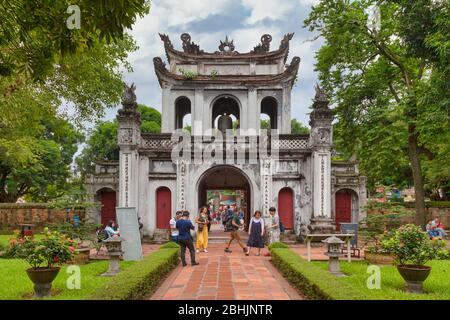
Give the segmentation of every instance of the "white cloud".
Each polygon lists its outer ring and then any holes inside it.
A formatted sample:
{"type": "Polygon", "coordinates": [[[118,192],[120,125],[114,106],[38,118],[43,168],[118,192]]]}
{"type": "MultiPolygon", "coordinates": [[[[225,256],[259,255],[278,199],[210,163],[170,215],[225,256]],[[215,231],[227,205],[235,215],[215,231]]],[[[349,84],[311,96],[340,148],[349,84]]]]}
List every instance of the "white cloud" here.
{"type": "Polygon", "coordinates": [[[278,20],[283,18],[288,12],[296,6],[296,3],[291,0],[279,0],[275,1],[271,0],[242,0],[242,4],[251,11],[251,15],[247,18],[246,23],[249,24],[254,24],[263,20],[266,19],[278,20]]]}
{"type": "Polygon", "coordinates": [[[311,5],[315,5],[321,2],[319,1],[321,0],[299,0],[299,4],[304,6],[311,5]]]}

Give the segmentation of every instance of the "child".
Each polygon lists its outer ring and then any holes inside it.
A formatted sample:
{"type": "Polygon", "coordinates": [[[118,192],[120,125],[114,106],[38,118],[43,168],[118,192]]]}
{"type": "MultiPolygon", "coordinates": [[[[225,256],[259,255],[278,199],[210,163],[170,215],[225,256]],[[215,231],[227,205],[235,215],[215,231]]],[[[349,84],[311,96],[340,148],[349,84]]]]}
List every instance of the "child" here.
{"type": "Polygon", "coordinates": [[[261,217],[261,212],[259,211],[255,211],[254,215],[251,219],[249,226],[249,235],[248,244],[247,242],[248,249],[246,253],[247,257],[250,253],[250,249],[253,247],[258,248],[258,252],[255,256],[260,256],[261,247],[262,248],[264,248],[264,242],[263,238],[264,232],[264,221],[261,217]]]}

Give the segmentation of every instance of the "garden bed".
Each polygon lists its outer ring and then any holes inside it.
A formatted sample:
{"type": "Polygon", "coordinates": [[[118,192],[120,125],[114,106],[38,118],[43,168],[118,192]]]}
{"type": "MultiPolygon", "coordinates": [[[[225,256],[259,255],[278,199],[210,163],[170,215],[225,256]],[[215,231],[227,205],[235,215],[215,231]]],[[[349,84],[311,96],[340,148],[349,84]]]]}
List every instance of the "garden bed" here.
{"type": "Polygon", "coordinates": [[[341,262],[341,270],[347,277],[335,277],[327,271],[327,262],[308,262],[291,250],[284,248],[271,248],[272,262],[279,271],[304,295],[310,299],[360,300],[410,300],[415,299],[450,300],[450,283],[448,279],[450,272],[450,260],[435,260],[428,263],[432,268],[431,274],[424,284],[425,294],[412,294],[404,292],[404,281],[394,266],[380,266],[381,276],[381,284],[380,289],[367,289],[367,280],[371,274],[367,273],[368,262],[341,262]]]}
{"type": "Polygon", "coordinates": [[[87,298],[91,300],[139,300],[151,294],[158,286],[161,281],[179,262],[179,246],[170,242],[165,245],[161,246],[159,250],[147,256],[141,261],[137,262],[125,271],[114,277],[114,280],[107,283],[87,298]]]}

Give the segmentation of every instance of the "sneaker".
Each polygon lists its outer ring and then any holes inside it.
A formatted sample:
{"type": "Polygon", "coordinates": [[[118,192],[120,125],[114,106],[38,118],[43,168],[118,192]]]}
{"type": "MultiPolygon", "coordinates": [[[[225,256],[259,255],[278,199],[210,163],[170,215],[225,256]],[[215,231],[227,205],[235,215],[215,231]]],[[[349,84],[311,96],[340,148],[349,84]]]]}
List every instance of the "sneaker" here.
{"type": "Polygon", "coordinates": [[[204,249],[203,252],[206,253],[208,252],[207,249],[204,249]]]}
{"type": "Polygon", "coordinates": [[[192,262],[192,266],[195,266],[200,264],[198,262],[194,262],[193,264],[192,262]]]}
{"type": "Polygon", "coordinates": [[[228,253],[229,253],[233,252],[228,248],[224,248],[226,249],[224,251],[228,253]]]}

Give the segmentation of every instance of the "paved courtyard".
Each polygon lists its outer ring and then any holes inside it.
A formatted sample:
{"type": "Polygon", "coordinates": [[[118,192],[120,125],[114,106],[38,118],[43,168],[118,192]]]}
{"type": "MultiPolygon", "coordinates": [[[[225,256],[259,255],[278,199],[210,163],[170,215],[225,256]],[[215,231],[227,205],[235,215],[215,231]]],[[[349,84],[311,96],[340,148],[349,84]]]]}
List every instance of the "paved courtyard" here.
{"type": "Polygon", "coordinates": [[[229,300],[297,300],[304,299],[293,288],[278,272],[271,264],[268,257],[258,256],[245,256],[239,246],[235,243],[231,245],[232,253],[224,253],[224,244],[214,243],[208,247],[209,252],[195,254],[200,265],[193,267],[189,264],[185,267],[179,265],[169,276],[149,299],[180,300],[212,300],[216,299],[229,300]]]}

